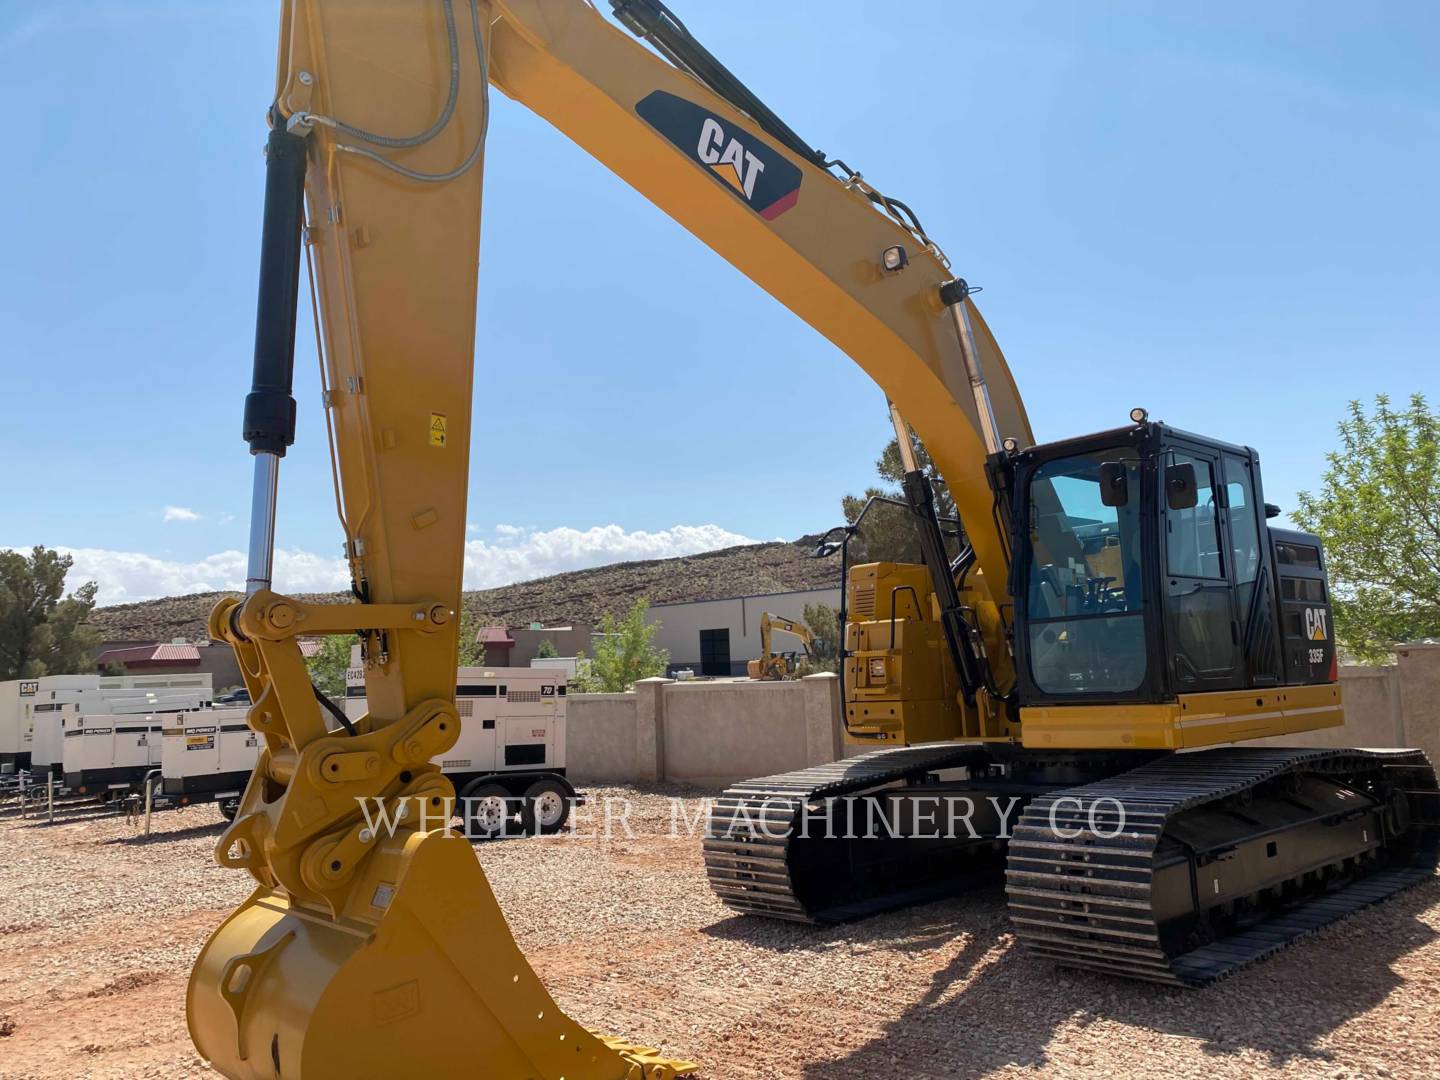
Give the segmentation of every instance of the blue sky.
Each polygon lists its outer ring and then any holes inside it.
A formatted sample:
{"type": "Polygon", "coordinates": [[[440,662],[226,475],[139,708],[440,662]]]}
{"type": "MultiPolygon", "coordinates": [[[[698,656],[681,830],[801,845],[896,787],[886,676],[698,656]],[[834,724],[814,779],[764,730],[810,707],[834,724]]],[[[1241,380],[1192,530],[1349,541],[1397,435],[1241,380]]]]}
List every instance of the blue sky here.
{"type": "MultiPolygon", "coordinates": [[[[986,287],[979,300],[1009,359],[1042,440],[1119,425],[1133,404],[1180,426],[1258,447],[1270,500],[1291,507],[1295,490],[1315,487],[1348,399],[1439,391],[1440,6],[1428,3],[894,3],[723,3],[673,0],[690,29],[802,135],[915,207],[965,277],[986,287]]],[[[244,544],[251,463],[238,431],[252,348],[265,108],[272,88],[278,3],[7,0],[0,4],[0,92],[11,104],[0,190],[0,356],[5,470],[0,545],[69,547],[108,601],[235,583],[244,544]]],[[[887,432],[881,392],[840,353],[540,120],[496,94],[488,152],[467,584],[484,585],[575,566],[818,531],[838,521],[838,496],[865,486],[887,432]]],[[[330,585],[339,564],[309,324],[297,360],[300,433],[282,474],[280,586],[330,585]]]]}

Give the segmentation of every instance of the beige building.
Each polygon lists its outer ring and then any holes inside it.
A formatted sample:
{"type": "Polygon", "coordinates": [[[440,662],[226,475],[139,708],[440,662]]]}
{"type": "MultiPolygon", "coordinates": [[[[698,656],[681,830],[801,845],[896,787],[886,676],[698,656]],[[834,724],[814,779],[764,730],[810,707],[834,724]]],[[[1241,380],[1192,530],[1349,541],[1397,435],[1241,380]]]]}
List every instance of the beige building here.
{"type": "Polygon", "coordinates": [[[477,630],[475,640],[485,648],[485,666],[510,667],[529,667],[538,656],[543,643],[549,642],[554,656],[573,658],[583,651],[587,655],[593,655],[593,633],[591,627],[582,624],[548,625],[534,623],[524,628],[508,628],[501,626],[484,626],[477,630]]]}
{"type": "MultiPolygon", "coordinates": [[[[696,676],[720,677],[745,676],[747,661],[760,657],[759,619],[764,612],[802,620],[805,606],[823,604],[839,611],[840,588],[832,588],[764,594],[651,606],[648,613],[649,621],[660,624],[654,643],[669,652],[669,672],[692,669],[696,676]]],[[[797,650],[800,644],[790,635],[779,633],[771,645],[778,652],[797,650]]]]}
{"type": "Polygon", "coordinates": [[[531,666],[531,662],[538,657],[542,642],[548,641],[557,657],[574,657],[583,652],[588,656],[593,654],[592,629],[589,625],[577,624],[542,626],[533,625],[522,628],[510,628],[509,633],[514,642],[510,661],[513,666],[522,667],[531,666]]]}

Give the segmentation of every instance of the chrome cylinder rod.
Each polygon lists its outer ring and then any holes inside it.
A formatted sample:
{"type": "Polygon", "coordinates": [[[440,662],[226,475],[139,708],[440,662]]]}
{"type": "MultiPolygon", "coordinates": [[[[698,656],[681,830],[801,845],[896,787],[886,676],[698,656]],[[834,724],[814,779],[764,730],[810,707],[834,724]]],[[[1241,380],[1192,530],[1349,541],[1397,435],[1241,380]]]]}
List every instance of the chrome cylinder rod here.
{"type": "Polygon", "coordinates": [[[969,296],[971,289],[963,279],[956,279],[941,286],[940,295],[946,305],[956,331],[981,426],[982,437],[988,454],[998,453],[1001,447],[998,426],[981,362],[975,342],[969,312],[969,296]]]}
{"type": "Polygon", "coordinates": [[[274,545],[280,457],[275,453],[262,452],[254,455],[254,467],[246,591],[247,596],[272,586],[274,545]]]}

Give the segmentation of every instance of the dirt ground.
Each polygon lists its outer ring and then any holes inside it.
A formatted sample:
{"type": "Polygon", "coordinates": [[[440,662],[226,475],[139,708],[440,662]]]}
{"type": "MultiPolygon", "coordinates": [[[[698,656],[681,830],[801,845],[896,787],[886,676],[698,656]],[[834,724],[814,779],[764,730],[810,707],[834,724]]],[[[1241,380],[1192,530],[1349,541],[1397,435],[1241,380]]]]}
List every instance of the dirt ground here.
{"type": "MultiPolygon", "coordinates": [[[[1419,887],[1204,991],[1184,993],[1055,969],[1028,956],[1009,936],[999,887],[846,926],[822,930],[733,917],[708,892],[695,836],[670,838],[672,814],[698,815],[702,792],[670,790],[594,789],[586,836],[509,840],[476,848],[520,945],[563,1008],[582,1023],[700,1061],[703,1078],[1046,1077],[1440,1077],[1440,878],[1419,887]],[[606,798],[629,798],[629,827],[599,839],[606,798]]],[[[0,1078],[214,1076],[193,1051],[186,1033],[182,1002],[190,964],[212,927],[248,893],[246,875],[219,870],[210,859],[221,824],[213,806],[160,814],[150,840],[119,818],[56,825],[0,818],[0,1078]]]]}

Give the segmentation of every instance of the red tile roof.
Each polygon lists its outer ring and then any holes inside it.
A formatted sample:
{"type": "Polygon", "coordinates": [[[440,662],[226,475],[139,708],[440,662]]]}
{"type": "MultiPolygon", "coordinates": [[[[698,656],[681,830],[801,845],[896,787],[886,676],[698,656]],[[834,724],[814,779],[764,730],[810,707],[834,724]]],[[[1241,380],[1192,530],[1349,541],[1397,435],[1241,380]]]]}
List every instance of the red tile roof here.
{"type": "Polygon", "coordinates": [[[95,660],[97,668],[112,664],[121,664],[128,668],[138,668],[162,666],[182,666],[197,665],[201,662],[198,649],[195,645],[157,644],[105,650],[95,660]]]}

